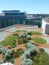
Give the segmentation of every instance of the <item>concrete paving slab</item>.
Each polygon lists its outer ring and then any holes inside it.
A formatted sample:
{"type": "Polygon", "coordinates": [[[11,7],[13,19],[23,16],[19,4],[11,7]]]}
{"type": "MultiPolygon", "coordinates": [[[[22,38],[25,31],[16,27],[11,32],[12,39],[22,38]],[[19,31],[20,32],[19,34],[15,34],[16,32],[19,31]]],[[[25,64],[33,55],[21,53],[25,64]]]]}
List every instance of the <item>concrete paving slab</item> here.
{"type": "Polygon", "coordinates": [[[42,48],[46,51],[45,52],[49,54],[49,48],[42,48]]]}
{"type": "Polygon", "coordinates": [[[7,32],[0,32],[0,41],[4,40],[6,36],[7,36],[11,33],[7,32]]]}
{"type": "Polygon", "coordinates": [[[49,44],[49,37],[42,36],[40,37],[44,39],[48,42],[46,43],[49,44]]]}

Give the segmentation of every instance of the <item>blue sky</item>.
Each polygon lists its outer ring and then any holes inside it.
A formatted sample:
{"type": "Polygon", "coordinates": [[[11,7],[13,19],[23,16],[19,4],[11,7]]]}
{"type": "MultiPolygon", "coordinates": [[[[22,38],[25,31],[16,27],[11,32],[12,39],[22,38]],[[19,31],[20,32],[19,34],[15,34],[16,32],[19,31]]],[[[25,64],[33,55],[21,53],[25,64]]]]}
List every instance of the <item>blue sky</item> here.
{"type": "Polygon", "coordinates": [[[25,11],[25,12],[34,14],[35,12],[35,14],[38,13],[45,13],[49,14],[49,0],[0,0],[0,12],[3,10],[16,10],[25,11]]]}

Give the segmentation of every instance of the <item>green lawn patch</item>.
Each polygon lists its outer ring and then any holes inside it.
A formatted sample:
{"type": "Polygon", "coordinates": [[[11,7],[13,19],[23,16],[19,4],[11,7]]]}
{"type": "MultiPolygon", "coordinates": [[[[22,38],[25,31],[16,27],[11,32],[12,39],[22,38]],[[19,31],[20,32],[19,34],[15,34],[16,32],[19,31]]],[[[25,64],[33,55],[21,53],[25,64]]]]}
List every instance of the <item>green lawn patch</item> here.
{"type": "Polygon", "coordinates": [[[29,32],[28,33],[28,34],[33,35],[33,34],[36,35],[41,35],[43,33],[36,31],[31,31],[29,32]]]}
{"type": "Polygon", "coordinates": [[[42,38],[34,38],[33,40],[38,43],[43,44],[47,43],[46,42],[46,40],[42,38]]]}
{"type": "Polygon", "coordinates": [[[14,35],[10,36],[6,37],[8,38],[4,38],[6,39],[1,42],[0,41],[0,45],[6,46],[9,45],[14,47],[15,45],[16,47],[16,36],[12,36],[14,35]]]}

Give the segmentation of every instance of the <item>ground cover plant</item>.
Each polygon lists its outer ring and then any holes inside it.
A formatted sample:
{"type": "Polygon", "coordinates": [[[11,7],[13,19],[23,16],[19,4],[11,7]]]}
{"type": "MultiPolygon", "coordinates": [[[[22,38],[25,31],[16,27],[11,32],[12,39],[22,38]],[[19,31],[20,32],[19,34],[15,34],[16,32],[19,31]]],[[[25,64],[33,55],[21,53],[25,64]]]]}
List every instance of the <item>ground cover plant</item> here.
{"type": "Polygon", "coordinates": [[[41,44],[45,44],[46,42],[46,40],[42,38],[34,38],[33,40],[38,43],[41,44]]]}
{"type": "Polygon", "coordinates": [[[37,55],[32,58],[33,62],[34,62],[33,65],[49,65],[49,55],[47,53],[43,52],[43,49],[40,49],[40,52],[42,53],[37,53],[37,55]]]}
{"type": "Polygon", "coordinates": [[[31,31],[27,33],[30,35],[41,35],[43,33],[36,31],[31,31]]]}
{"type": "MultiPolygon", "coordinates": [[[[10,36],[9,36],[6,38],[4,38],[6,39],[1,42],[0,43],[0,54],[4,55],[3,56],[3,62],[9,62],[14,63],[14,60],[19,57],[23,58],[22,59],[22,63],[20,64],[25,65],[49,65],[49,55],[46,53],[45,52],[43,48],[40,48],[38,52],[36,50],[36,45],[32,43],[34,42],[31,42],[32,39],[30,33],[28,35],[28,32],[17,32],[19,33],[15,32],[14,33],[14,34],[10,36]],[[20,45],[23,44],[24,45],[26,49],[25,48],[25,52],[22,47],[21,49],[19,46],[20,43],[20,45]],[[8,49],[5,49],[7,48],[3,46],[8,46],[9,45],[8,49]],[[17,47],[18,45],[19,48],[14,48],[12,47],[17,47]],[[17,46],[16,45],[17,43],[17,46]]],[[[47,43],[45,42],[47,41],[41,38],[33,38],[34,41],[41,44],[47,43]],[[37,40],[39,41],[36,41],[37,40]]],[[[32,33],[36,35],[37,33],[38,32],[34,33],[34,32],[32,33]]],[[[40,35],[39,33],[38,35],[40,35]]],[[[1,61],[0,63],[2,63],[1,61]]]]}
{"type": "Polygon", "coordinates": [[[15,47],[16,45],[16,36],[7,36],[9,37],[5,38],[6,39],[1,42],[0,41],[0,45],[6,46],[11,45],[9,46],[15,47]]]}
{"type": "Polygon", "coordinates": [[[32,58],[32,55],[33,57],[36,50],[35,46],[33,45],[31,45],[33,44],[29,42],[25,44],[25,45],[27,49],[24,53],[23,55],[22,53],[22,65],[33,65],[33,62],[31,58],[32,58]]]}

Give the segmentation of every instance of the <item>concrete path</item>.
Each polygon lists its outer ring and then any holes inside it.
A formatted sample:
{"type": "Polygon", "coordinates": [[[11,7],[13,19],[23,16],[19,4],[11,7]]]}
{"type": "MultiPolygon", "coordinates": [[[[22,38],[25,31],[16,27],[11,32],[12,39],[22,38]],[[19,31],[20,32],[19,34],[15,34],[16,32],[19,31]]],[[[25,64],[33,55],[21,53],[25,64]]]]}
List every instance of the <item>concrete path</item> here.
{"type": "Polygon", "coordinates": [[[41,38],[45,39],[47,42],[48,45],[49,43],[49,37],[47,36],[41,36],[41,38]]]}
{"type": "Polygon", "coordinates": [[[45,52],[49,54],[49,48],[42,48],[46,51],[45,52]]]}
{"type": "Polygon", "coordinates": [[[6,36],[7,36],[11,33],[7,32],[0,32],[0,41],[4,40],[6,36]]]}

